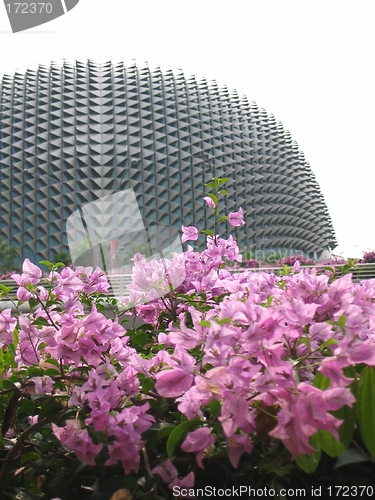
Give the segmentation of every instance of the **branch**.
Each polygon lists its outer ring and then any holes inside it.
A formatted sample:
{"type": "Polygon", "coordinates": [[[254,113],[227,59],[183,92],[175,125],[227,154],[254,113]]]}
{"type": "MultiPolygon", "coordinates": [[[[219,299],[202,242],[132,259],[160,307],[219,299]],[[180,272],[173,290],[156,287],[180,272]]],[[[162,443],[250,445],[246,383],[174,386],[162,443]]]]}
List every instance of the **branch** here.
{"type": "Polygon", "coordinates": [[[0,476],[0,496],[3,492],[6,475],[10,464],[24,444],[24,441],[32,434],[39,429],[43,427],[47,424],[52,422],[66,411],[63,410],[48,417],[46,417],[39,422],[36,423],[31,426],[22,433],[13,447],[9,451],[5,459],[6,461],[3,465],[1,469],[0,476]]]}

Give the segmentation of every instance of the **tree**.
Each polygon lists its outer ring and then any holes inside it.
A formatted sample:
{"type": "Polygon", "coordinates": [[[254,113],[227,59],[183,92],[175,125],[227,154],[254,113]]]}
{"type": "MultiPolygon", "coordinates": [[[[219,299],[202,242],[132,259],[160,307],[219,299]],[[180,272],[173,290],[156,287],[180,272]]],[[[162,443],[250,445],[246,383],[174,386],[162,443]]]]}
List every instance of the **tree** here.
{"type": "Polygon", "coordinates": [[[72,263],[71,257],[69,252],[64,250],[58,251],[54,250],[53,261],[56,262],[62,262],[66,266],[70,266],[72,263]]]}
{"type": "Polygon", "coordinates": [[[17,271],[17,272],[21,270],[20,258],[16,249],[10,245],[10,243],[6,241],[3,242],[0,236],[0,275],[4,274],[8,272],[17,271]]]}

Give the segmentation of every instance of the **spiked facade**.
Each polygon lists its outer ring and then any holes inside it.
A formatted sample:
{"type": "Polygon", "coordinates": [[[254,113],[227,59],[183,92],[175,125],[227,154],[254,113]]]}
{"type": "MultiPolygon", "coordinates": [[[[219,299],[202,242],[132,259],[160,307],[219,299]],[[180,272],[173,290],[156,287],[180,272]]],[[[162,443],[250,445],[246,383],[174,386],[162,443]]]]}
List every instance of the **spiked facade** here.
{"type": "Polygon", "coordinates": [[[322,194],[308,163],[296,144],[281,124],[254,103],[225,88],[218,88],[216,83],[185,76],[182,72],[120,63],[97,64],[91,61],[70,63],[65,61],[11,76],[5,75],[0,84],[0,236],[21,249],[23,258],[52,258],[52,250],[68,249],[64,222],[76,208],[118,190],[134,188],[144,221],[155,221],[180,229],[182,223],[204,229],[212,212],[203,202],[204,183],[214,176],[228,176],[226,212],[236,211],[240,205],[244,210],[246,223],[235,234],[242,250],[262,246],[276,250],[320,255],[324,249],[336,246],[335,235],[322,194]]]}

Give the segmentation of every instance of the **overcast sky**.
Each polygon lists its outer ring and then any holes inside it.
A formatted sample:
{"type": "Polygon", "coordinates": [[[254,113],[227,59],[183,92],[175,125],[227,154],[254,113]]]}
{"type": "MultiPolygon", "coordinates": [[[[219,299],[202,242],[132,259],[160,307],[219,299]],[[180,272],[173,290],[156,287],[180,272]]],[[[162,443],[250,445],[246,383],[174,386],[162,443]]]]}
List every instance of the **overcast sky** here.
{"type": "Polygon", "coordinates": [[[370,0],[345,1],[329,0],[232,0],[228,1],[196,0],[80,0],[78,5],[67,14],[49,23],[25,32],[12,34],[4,6],[0,5],[0,75],[64,59],[119,60],[149,61],[150,66],[180,68],[187,74],[207,77],[236,90],[274,115],[289,130],[310,163],[320,185],[331,216],[339,244],[334,253],[361,256],[363,250],[375,249],[375,124],[375,79],[374,62],[375,34],[374,23],[375,3],[370,0]]]}

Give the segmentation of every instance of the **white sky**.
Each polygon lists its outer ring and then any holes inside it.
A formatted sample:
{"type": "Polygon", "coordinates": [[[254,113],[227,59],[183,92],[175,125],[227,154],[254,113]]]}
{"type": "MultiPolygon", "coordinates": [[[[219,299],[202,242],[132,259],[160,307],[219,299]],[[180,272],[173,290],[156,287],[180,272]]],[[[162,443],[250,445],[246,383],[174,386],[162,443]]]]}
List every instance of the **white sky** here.
{"type": "Polygon", "coordinates": [[[375,32],[374,25],[375,3],[370,0],[347,1],[343,0],[220,0],[80,0],[79,4],[67,14],[49,23],[25,32],[12,34],[4,6],[0,5],[0,75],[63,59],[82,59],[105,60],[109,58],[150,62],[150,66],[181,68],[184,72],[206,77],[236,89],[272,114],[289,130],[310,163],[320,185],[331,215],[339,244],[333,253],[360,257],[365,249],[375,250],[375,151],[375,75],[374,64],[375,32]]]}

